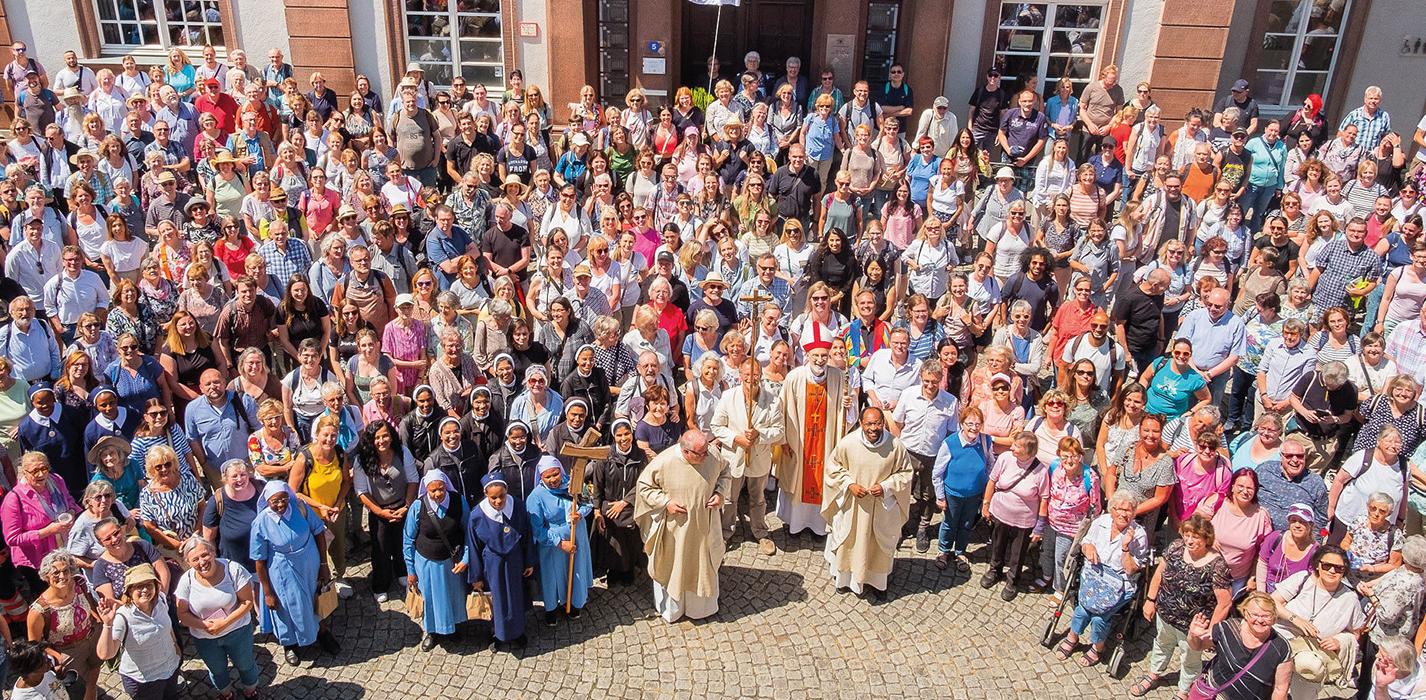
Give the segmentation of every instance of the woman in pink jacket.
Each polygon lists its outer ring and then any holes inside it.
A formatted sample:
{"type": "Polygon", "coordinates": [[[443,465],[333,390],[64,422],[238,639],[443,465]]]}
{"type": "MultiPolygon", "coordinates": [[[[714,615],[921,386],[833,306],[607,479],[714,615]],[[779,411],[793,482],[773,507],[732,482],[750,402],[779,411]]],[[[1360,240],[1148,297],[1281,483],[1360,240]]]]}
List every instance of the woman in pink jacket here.
{"type": "Polygon", "coordinates": [[[69,530],[79,509],[61,477],[52,473],[47,457],[42,452],[28,452],[21,457],[18,485],[5,496],[0,509],[0,524],[3,528],[5,544],[9,547],[11,560],[32,591],[42,591],[45,587],[38,574],[39,563],[47,553],[62,546],[67,540],[69,530]]]}

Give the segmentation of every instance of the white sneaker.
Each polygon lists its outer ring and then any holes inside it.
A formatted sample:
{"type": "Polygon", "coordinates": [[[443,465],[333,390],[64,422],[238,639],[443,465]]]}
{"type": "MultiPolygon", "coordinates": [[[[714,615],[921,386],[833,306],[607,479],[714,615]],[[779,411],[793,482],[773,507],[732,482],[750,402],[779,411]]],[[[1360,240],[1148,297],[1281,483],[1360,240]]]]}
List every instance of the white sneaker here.
{"type": "Polygon", "coordinates": [[[348,599],[352,597],[353,593],[352,587],[344,581],[338,580],[333,583],[333,585],[340,599],[348,599]]]}
{"type": "Polygon", "coordinates": [[[387,602],[389,598],[387,593],[383,592],[375,594],[375,599],[378,604],[383,604],[387,602]]]}

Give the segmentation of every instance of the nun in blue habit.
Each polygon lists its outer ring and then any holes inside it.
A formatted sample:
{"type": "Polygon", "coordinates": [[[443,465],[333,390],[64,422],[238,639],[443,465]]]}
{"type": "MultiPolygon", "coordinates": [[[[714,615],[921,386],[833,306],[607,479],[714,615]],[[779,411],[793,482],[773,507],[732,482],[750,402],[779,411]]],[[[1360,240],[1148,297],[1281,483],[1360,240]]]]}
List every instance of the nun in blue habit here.
{"type": "Polygon", "coordinates": [[[592,503],[577,504],[569,489],[571,477],[556,457],[544,456],[538,465],[541,482],[531,495],[527,506],[535,539],[538,544],[540,580],[544,604],[546,624],[552,626],[556,621],[556,610],[564,607],[569,584],[570,554],[572,550],[574,572],[572,588],[570,617],[577,617],[587,601],[592,581],[592,560],[587,523],[593,511],[592,503]]]}
{"type": "Polygon", "coordinates": [[[422,651],[429,651],[436,645],[437,637],[454,634],[457,625],[467,620],[465,604],[467,586],[464,575],[469,565],[467,552],[465,526],[468,517],[464,499],[455,490],[447,475],[439,469],[429,469],[421,480],[420,495],[408,510],[403,529],[403,552],[410,585],[416,586],[424,600],[422,651]]]}
{"type": "Polygon", "coordinates": [[[536,544],[531,532],[530,519],[523,505],[511,494],[504,475],[497,469],[486,474],[481,481],[485,497],[471,513],[468,530],[471,549],[469,579],[476,590],[485,590],[491,593],[493,633],[497,642],[512,643],[519,648],[525,644],[525,617],[527,604],[524,579],[531,576],[536,555],[536,544]]]}
{"type": "Polygon", "coordinates": [[[321,641],[325,650],[335,654],[340,649],[331,633],[321,627],[314,607],[319,581],[331,580],[324,554],[328,534],[324,522],[316,512],[298,499],[286,481],[273,480],[266,483],[260,497],[261,510],[253,521],[250,542],[250,555],[255,564],[266,604],[268,621],[277,640],[283,646],[286,663],[295,666],[299,663],[298,649],[321,641]]]}

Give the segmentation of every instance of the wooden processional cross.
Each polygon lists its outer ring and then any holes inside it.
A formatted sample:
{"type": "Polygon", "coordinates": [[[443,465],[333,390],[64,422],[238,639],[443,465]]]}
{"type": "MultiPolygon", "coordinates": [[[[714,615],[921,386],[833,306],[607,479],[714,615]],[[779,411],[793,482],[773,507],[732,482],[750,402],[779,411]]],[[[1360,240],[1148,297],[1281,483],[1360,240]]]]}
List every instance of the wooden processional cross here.
{"type": "MultiPolygon", "coordinates": [[[[576,458],[571,472],[570,493],[574,502],[572,507],[577,508],[579,496],[583,490],[586,469],[590,460],[600,460],[609,458],[610,447],[593,447],[602,436],[598,430],[590,428],[578,445],[566,444],[561,447],[560,456],[576,458]]],[[[570,552],[568,558],[566,613],[570,612],[572,604],[573,571],[575,552],[570,552]]],[[[575,528],[571,528],[571,541],[575,540],[575,528]]]]}
{"type": "MultiPolygon", "coordinates": [[[[752,330],[750,337],[749,356],[755,358],[760,328],[760,310],[763,303],[774,301],[774,297],[769,294],[764,293],[762,289],[755,287],[750,294],[742,297],[738,300],[752,304],[751,315],[752,330]]],[[[746,427],[752,427],[754,407],[756,399],[748,402],[746,420],[746,427]]],[[[751,455],[751,446],[744,451],[744,469],[746,470],[750,463],[751,455]]]]}

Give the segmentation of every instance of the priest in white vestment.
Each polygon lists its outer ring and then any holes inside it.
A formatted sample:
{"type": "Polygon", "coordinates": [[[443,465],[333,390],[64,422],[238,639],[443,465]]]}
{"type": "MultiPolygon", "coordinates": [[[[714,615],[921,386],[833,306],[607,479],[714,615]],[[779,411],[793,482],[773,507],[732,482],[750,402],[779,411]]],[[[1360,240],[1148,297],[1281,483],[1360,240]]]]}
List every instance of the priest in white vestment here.
{"type": "Polygon", "coordinates": [[[803,346],[806,363],[789,372],[782,388],[781,402],[784,419],[784,448],[775,473],[779,489],[776,514],[788,527],[788,535],[795,535],[804,530],[809,530],[818,536],[826,536],[826,523],[822,514],[825,459],[846,430],[845,411],[851,400],[842,370],[829,365],[832,344],[815,327],[811,340],[803,346]]]}
{"type": "Polygon", "coordinates": [[[695,429],[685,433],[676,445],[663,450],[644,470],[637,481],[634,516],[640,528],[648,561],[648,571],[653,583],[656,610],[665,621],[672,623],[685,616],[699,620],[718,611],[718,572],[725,551],[721,525],[721,508],[732,483],[728,467],[717,451],[710,452],[709,437],[695,429]]]}
{"type": "Polygon", "coordinates": [[[827,459],[822,513],[831,526],[825,552],[837,590],[850,589],[860,596],[868,586],[879,599],[884,599],[901,531],[909,512],[911,485],[914,473],[909,455],[898,440],[885,430],[885,417],[879,408],[869,407],[861,413],[861,430],[841,439],[827,459]]]}

